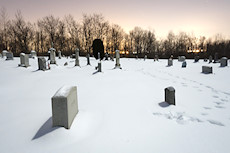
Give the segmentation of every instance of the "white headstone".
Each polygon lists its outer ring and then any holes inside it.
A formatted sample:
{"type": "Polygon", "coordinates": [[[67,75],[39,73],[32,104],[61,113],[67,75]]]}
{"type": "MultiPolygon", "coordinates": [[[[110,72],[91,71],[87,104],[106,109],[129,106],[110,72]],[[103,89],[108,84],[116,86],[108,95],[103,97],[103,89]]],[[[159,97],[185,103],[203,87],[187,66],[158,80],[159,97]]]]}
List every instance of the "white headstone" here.
{"type": "Polygon", "coordinates": [[[30,53],[32,58],[37,57],[37,52],[33,50],[32,49],[31,53],[30,53]]]}
{"type": "Polygon", "coordinates": [[[168,66],[172,66],[173,64],[173,59],[169,58],[171,59],[168,59],[168,66]]]}
{"type": "Polygon", "coordinates": [[[77,87],[75,86],[64,86],[58,90],[52,98],[52,114],[53,126],[61,126],[67,128],[65,129],[69,129],[71,126],[74,119],[78,112],[78,108],[77,91],[77,87]]]}
{"type": "Polygon", "coordinates": [[[20,53],[20,62],[19,66],[25,67],[29,67],[29,56],[24,53],[20,53]]]}
{"type": "Polygon", "coordinates": [[[56,60],[55,59],[56,55],[55,51],[56,53],[56,49],[52,48],[50,48],[50,64],[56,64],[56,60]]]}
{"type": "Polygon", "coordinates": [[[61,58],[62,54],[61,56],[61,51],[58,51],[58,56],[60,60],[61,58]]]}
{"type": "Polygon", "coordinates": [[[116,61],[115,68],[121,68],[120,61],[120,51],[118,50],[117,49],[115,53],[116,55],[116,61]]]}
{"type": "Polygon", "coordinates": [[[7,53],[9,52],[7,50],[3,50],[2,53],[2,57],[5,57],[6,56],[6,52],[7,53]]]}

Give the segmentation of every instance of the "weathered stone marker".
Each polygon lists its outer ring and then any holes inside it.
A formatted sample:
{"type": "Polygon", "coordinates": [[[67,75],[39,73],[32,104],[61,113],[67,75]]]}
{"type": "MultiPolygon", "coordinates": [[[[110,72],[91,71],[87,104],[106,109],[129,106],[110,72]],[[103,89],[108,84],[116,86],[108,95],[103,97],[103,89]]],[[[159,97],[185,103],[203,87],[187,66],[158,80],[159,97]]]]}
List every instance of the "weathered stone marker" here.
{"type": "Polygon", "coordinates": [[[182,68],[186,68],[187,64],[186,61],[183,61],[182,66],[182,68]]]}
{"type": "Polygon", "coordinates": [[[12,52],[7,52],[6,55],[6,60],[13,60],[13,56],[14,57],[12,52]]]}
{"type": "Polygon", "coordinates": [[[46,61],[44,57],[38,57],[38,70],[43,70],[43,71],[47,70],[46,65],[46,61]]]}
{"type": "Polygon", "coordinates": [[[19,66],[25,67],[29,67],[29,56],[28,55],[24,53],[20,53],[20,62],[19,66]]]}
{"type": "Polygon", "coordinates": [[[71,126],[74,119],[78,112],[78,108],[77,91],[77,87],[75,86],[64,86],[58,90],[52,98],[52,113],[53,127],[56,126],[61,126],[67,128],[65,129],[70,129],[71,126]]]}
{"type": "Polygon", "coordinates": [[[220,66],[223,67],[228,66],[228,61],[227,57],[222,57],[220,61],[220,66]]]}
{"type": "Polygon", "coordinates": [[[87,65],[91,65],[90,62],[90,54],[88,52],[86,56],[87,60],[87,65]]]}
{"type": "Polygon", "coordinates": [[[144,62],[147,58],[147,55],[144,55],[144,62]]]}
{"type": "Polygon", "coordinates": [[[211,66],[202,66],[202,73],[208,74],[213,73],[212,68],[211,66]]]}
{"type": "Polygon", "coordinates": [[[173,64],[173,59],[169,58],[171,59],[168,59],[168,66],[172,66],[173,64]]]}
{"type": "Polygon", "coordinates": [[[120,51],[118,50],[117,49],[115,53],[116,55],[116,61],[115,68],[120,68],[121,70],[120,59],[120,51]]]}
{"type": "Polygon", "coordinates": [[[194,61],[194,62],[198,62],[199,60],[199,56],[195,56],[194,61]]]}
{"type": "Polygon", "coordinates": [[[49,52],[50,50],[50,64],[56,64],[56,60],[55,59],[56,55],[55,51],[56,53],[56,49],[52,48],[50,48],[49,52]]]}
{"type": "Polygon", "coordinates": [[[169,104],[176,105],[175,102],[175,89],[172,87],[168,87],[166,88],[165,89],[165,102],[167,102],[169,104]]]}
{"type": "Polygon", "coordinates": [[[61,51],[58,51],[58,58],[61,59],[61,55],[62,57],[61,52],[61,51]]]}
{"type": "Polygon", "coordinates": [[[32,50],[30,54],[31,56],[31,58],[33,58],[37,56],[37,55],[36,51],[32,50]]]}
{"type": "Polygon", "coordinates": [[[80,66],[79,61],[79,50],[80,49],[76,48],[75,53],[75,66],[80,66]]]}
{"type": "Polygon", "coordinates": [[[105,60],[108,60],[108,53],[106,51],[105,56],[105,60]]]}
{"type": "Polygon", "coordinates": [[[7,53],[9,52],[7,50],[3,50],[2,53],[2,57],[5,57],[6,56],[6,52],[7,53]]]}
{"type": "Polygon", "coordinates": [[[214,63],[217,63],[219,59],[218,57],[218,53],[215,53],[214,59],[214,63]]]}
{"type": "Polygon", "coordinates": [[[178,61],[182,62],[185,61],[186,57],[184,56],[178,56],[178,61]]]}
{"type": "Polygon", "coordinates": [[[209,63],[212,63],[213,58],[212,57],[210,54],[209,59],[209,63]]]}
{"type": "Polygon", "coordinates": [[[2,58],[2,54],[0,52],[0,58],[2,58]]]}

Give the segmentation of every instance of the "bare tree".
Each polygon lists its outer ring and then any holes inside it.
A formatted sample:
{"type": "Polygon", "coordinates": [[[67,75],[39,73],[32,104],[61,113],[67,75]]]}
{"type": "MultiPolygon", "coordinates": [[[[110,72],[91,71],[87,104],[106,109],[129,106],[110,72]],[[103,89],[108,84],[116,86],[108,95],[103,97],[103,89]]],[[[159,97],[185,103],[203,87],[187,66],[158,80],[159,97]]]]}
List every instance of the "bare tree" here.
{"type": "Polygon", "coordinates": [[[2,7],[0,11],[0,39],[2,43],[0,44],[0,48],[1,50],[6,49],[7,51],[8,45],[8,40],[7,33],[9,25],[8,15],[6,9],[7,8],[2,7]]]}

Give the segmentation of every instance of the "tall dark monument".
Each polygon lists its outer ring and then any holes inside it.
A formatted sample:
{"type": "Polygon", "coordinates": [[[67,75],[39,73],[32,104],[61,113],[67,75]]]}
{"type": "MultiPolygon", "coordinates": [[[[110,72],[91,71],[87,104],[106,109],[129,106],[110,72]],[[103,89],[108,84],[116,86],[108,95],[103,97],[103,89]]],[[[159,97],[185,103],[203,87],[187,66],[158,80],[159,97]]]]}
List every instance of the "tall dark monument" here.
{"type": "Polygon", "coordinates": [[[93,50],[93,54],[96,59],[98,59],[98,53],[100,53],[100,59],[102,60],[104,57],[104,48],[103,41],[99,39],[95,39],[93,42],[93,46],[92,44],[93,50]]]}

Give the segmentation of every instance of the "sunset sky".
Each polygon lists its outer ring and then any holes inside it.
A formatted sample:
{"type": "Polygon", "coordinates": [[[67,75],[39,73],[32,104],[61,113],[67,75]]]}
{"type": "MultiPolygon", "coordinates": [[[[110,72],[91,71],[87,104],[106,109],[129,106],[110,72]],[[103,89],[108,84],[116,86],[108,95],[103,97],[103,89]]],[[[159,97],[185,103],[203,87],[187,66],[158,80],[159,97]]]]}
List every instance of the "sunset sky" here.
{"type": "Polygon", "coordinates": [[[139,26],[145,29],[155,30],[156,35],[159,37],[166,37],[170,30],[176,33],[184,31],[190,34],[193,34],[198,37],[202,35],[207,37],[211,37],[218,33],[222,34],[226,38],[230,38],[230,0],[0,0],[0,7],[5,7],[10,18],[12,19],[17,10],[21,10],[22,13],[26,20],[34,22],[38,19],[51,14],[57,17],[63,18],[66,14],[71,14],[75,17],[76,21],[81,22],[83,12],[84,13],[91,14],[96,13],[100,13],[111,23],[119,24],[127,33],[136,26],[139,26]]]}

